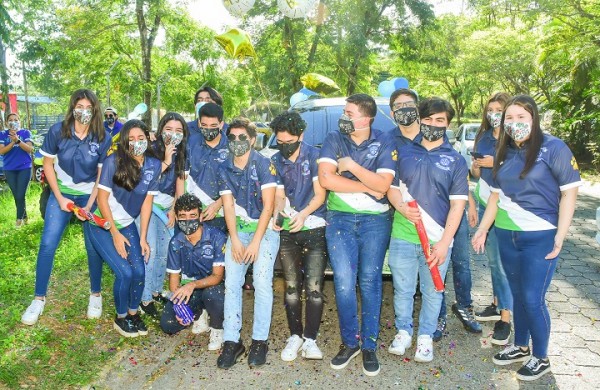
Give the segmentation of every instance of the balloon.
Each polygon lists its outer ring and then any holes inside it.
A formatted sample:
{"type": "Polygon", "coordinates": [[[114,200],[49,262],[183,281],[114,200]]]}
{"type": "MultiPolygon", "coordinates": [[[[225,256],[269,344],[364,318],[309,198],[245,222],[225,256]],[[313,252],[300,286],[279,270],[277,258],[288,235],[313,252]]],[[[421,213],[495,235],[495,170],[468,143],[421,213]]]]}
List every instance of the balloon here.
{"type": "Polygon", "coordinates": [[[301,77],[301,82],[303,83],[304,87],[313,91],[320,94],[328,94],[336,92],[340,90],[339,86],[332,80],[326,77],[316,73],[309,73],[301,77]]]}
{"type": "Polygon", "coordinates": [[[378,87],[378,91],[381,96],[386,97],[390,97],[391,95],[395,90],[396,89],[392,81],[387,80],[382,82],[381,82],[378,87]]]}
{"type": "Polygon", "coordinates": [[[148,109],[147,105],[144,103],[139,103],[129,115],[128,114],[128,119],[134,119],[139,117],[145,113],[148,109]]]}
{"type": "Polygon", "coordinates": [[[297,92],[290,97],[290,107],[292,107],[296,104],[302,101],[304,101],[308,99],[308,96],[305,94],[301,92],[297,92]]]}
{"type": "Polygon", "coordinates": [[[290,18],[304,18],[311,10],[315,8],[316,2],[315,0],[277,0],[278,7],[281,12],[286,16],[290,18]]]}
{"type": "Polygon", "coordinates": [[[407,79],[402,77],[400,77],[392,79],[392,83],[394,84],[395,89],[400,89],[402,88],[407,89],[409,88],[409,84],[407,79]]]}
{"type": "Polygon", "coordinates": [[[304,94],[308,96],[308,97],[312,96],[317,95],[317,93],[311,90],[304,87],[303,88],[299,90],[299,92],[304,94]]]}
{"type": "Polygon", "coordinates": [[[246,57],[256,57],[253,45],[252,45],[249,34],[242,30],[237,28],[234,28],[225,33],[215,37],[216,41],[223,47],[228,54],[237,59],[242,60],[246,57]]]}
{"type": "Polygon", "coordinates": [[[253,6],[256,0],[223,0],[223,4],[226,9],[234,16],[241,17],[249,11],[253,6]]]}

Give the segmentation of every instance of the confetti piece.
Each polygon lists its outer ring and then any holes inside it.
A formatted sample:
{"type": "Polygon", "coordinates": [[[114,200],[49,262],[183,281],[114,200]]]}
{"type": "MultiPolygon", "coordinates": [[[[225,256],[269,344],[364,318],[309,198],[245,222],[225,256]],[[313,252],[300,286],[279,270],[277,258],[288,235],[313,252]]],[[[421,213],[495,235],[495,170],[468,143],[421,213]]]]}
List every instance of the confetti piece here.
{"type": "Polygon", "coordinates": [[[129,360],[132,365],[136,365],[138,364],[136,360],[132,357],[130,357],[129,360]]]}

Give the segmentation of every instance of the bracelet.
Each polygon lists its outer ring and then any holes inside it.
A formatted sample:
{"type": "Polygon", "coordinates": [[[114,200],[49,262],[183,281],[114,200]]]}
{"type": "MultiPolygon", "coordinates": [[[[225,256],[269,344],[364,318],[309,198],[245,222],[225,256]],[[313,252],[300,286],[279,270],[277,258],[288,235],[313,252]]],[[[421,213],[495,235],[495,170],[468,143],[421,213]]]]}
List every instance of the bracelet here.
{"type": "Polygon", "coordinates": [[[163,165],[164,163],[166,167],[170,167],[172,163],[170,164],[168,164],[164,161],[162,161],[163,165]]]}
{"type": "Polygon", "coordinates": [[[17,139],[17,141],[15,141],[15,144],[18,145],[21,143],[21,139],[17,139]]]}

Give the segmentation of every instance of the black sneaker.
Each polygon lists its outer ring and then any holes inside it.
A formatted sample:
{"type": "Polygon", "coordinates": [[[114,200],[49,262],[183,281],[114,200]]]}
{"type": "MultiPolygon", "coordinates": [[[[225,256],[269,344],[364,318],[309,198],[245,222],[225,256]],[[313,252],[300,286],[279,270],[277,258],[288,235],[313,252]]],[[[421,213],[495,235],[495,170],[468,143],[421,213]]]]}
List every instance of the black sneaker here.
{"type": "Polygon", "coordinates": [[[475,313],[475,318],[476,320],[484,322],[489,321],[498,321],[502,318],[501,317],[496,305],[493,302],[492,304],[486,307],[481,311],[475,313]]]}
{"type": "Polygon", "coordinates": [[[539,359],[535,357],[531,357],[529,361],[523,366],[518,370],[516,375],[517,379],[525,381],[533,381],[550,372],[550,364],[548,359],[539,359]]]}
{"type": "Polygon", "coordinates": [[[127,316],[123,318],[115,317],[113,328],[124,337],[138,337],[139,333],[130,316],[127,316]]]}
{"type": "Polygon", "coordinates": [[[482,333],[482,328],[480,324],[474,319],[472,307],[461,308],[456,304],[452,304],[452,311],[456,314],[458,318],[462,323],[466,330],[472,333],[482,333]]]}
{"type": "Polygon", "coordinates": [[[228,369],[232,367],[238,360],[245,351],[245,348],[241,342],[225,341],[222,348],[222,351],[217,361],[217,367],[223,369],[228,369]]]}
{"type": "Polygon", "coordinates": [[[331,361],[330,366],[334,369],[342,369],[346,367],[350,361],[358,355],[361,351],[360,346],[357,346],[353,348],[348,347],[344,344],[342,344],[338,353],[331,361]]]}
{"type": "Polygon", "coordinates": [[[145,303],[141,302],[140,307],[141,310],[144,314],[157,318],[159,317],[159,313],[154,302],[155,301],[151,301],[147,304],[143,304],[145,303]]]}
{"type": "Polygon", "coordinates": [[[248,360],[248,364],[251,368],[263,365],[266,363],[266,357],[268,350],[267,340],[253,340],[249,349],[248,360]]]}
{"type": "Polygon", "coordinates": [[[363,371],[365,375],[370,376],[375,376],[379,374],[380,370],[380,366],[376,355],[376,351],[372,350],[362,350],[363,364],[363,371]]]}
{"type": "Polygon", "coordinates": [[[511,324],[500,320],[495,323],[494,327],[494,331],[492,336],[491,343],[497,345],[507,345],[511,332],[511,324]]]}
{"type": "Polygon", "coordinates": [[[148,334],[148,330],[146,326],[139,313],[138,311],[135,315],[128,314],[126,318],[128,318],[132,321],[133,325],[137,328],[138,334],[143,336],[148,334]]]}
{"type": "Polygon", "coordinates": [[[161,294],[159,294],[157,295],[152,297],[155,302],[158,302],[164,305],[170,300],[161,294]]]}
{"type": "Polygon", "coordinates": [[[513,345],[508,345],[505,349],[498,353],[493,356],[493,362],[498,365],[506,365],[511,364],[515,362],[520,362],[525,361],[529,359],[531,355],[530,349],[524,350],[517,346],[513,345]]]}
{"type": "Polygon", "coordinates": [[[433,334],[432,338],[434,342],[440,341],[446,328],[447,322],[446,317],[441,317],[443,318],[438,318],[438,322],[437,327],[433,334]]]}

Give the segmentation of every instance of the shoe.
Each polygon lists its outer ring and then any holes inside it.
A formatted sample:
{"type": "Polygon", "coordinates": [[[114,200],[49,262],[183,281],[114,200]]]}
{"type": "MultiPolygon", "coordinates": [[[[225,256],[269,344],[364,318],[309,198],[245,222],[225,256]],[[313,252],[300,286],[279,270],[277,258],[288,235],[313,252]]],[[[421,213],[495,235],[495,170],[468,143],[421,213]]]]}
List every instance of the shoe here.
{"type": "Polygon", "coordinates": [[[433,359],[433,342],[431,336],[427,335],[419,335],[417,339],[417,347],[415,355],[415,361],[420,362],[431,362],[433,359]]]}
{"type": "Polygon", "coordinates": [[[16,228],[19,228],[25,225],[25,223],[23,219],[17,219],[15,225],[16,228]]]}
{"type": "Polygon", "coordinates": [[[401,356],[405,354],[406,349],[410,347],[412,341],[412,337],[408,333],[408,332],[404,330],[400,330],[396,335],[394,339],[390,345],[388,349],[389,353],[401,356]]]}
{"type": "Polygon", "coordinates": [[[378,375],[380,371],[380,366],[376,354],[376,350],[362,350],[363,364],[363,373],[368,376],[374,376],[378,375]]]}
{"type": "Polygon", "coordinates": [[[437,327],[433,334],[433,341],[436,342],[440,340],[443,336],[443,334],[446,328],[447,322],[446,316],[441,318],[438,318],[438,322],[437,327]]]}
{"type": "Polygon", "coordinates": [[[533,381],[550,372],[550,363],[548,359],[539,359],[532,356],[527,363],[518,370],[516,375],[517,379],[525,381],[533,381]]]}
{"type": "Polygon", "coordinates": [[[102,296],[100,296],[90,295],[89,300],[87,311],[87,318],[90,319],[97,319],[101,317],[102,313],[102,296]]]}
{"type": "Polygon", "coordinates": [[[495,323],[494,327],[494,331],[492,336],[491,343],[497,345],[507,345],[511,332],[511,324],[500,320],[495,323]]]}
{"type": "Polygon", "coordinates": [[[245,352],[245,348],[241,342],[225,341],[223,345],[222,351],[217,361],[217,367],[223,369],[228,369],[232,367],[237,362],[241,355],[245,352]]]}
{"type": "Polygon", "coordinates": [[[452,310],[457,316],[462,323],[466,330],[472,333],[482,333],[482,328],[480,324],[474,319],[472,307],[461,308],[456,304],[452,304],[452,310]]]}
{"type": "Polygon", "coordinates": [[[215,351],[221,349],[221,347],[223,343],[223,329],[220,329],[210,328],[210,337],[208,346],[208,350],[211,351],[215,351]]]}
{"type": "Polygon", "coordinates": [[[338,353],[331,361],[330,366],[334,369],[342,369],[346,367],[352,359],[356,357],[361,352],[360,345],[353,348],[348,347],[344,344],[342,344],[338,353]]]}
{"type": "Polygon", "coordinates": [[[144,314],[157,318],[159,317],[159,312],[156,307],[154,301],[150,301],[147,305],[143,302],[141,302],[140,307],[141,310],[144,314]]]}
{"type": "Polygon", "coordinates": [[[264,365],[266,362],[266,357],[268,350],[267,340],[253,340],[249,349],[248,360],[248,365],[252,368],[264,365]]]}
{"type": "Polygon", "coordinates": [[[300,336],[296,335],[292,335],[292,336],[288,338],[286,344],[285,348],[281,352],[281,359],[287,362],[295,360],[297,356],[298,351],[302,348],[304,340],[300,336]]]}
{"type": "Polygon", "coordinates": [[[136,327],[138,334],[144,336],[148,334],[148,330],[146,326],[139,313],[137,311],[135,315],[128,314],[127,316],[132,322],[135,327],[136,327]]]}
{"type": "Polygon", "coordinates": [[[206,310],[203,310],[199,318],[195,321],[194,322],[192,328],[192,333],[194,334],[198,334],[208,332],[210,329],[208,322],[208,314],[206,310]]]}
{"type": "Polygon", "coordinates": [[[502,318],[501,317],[496,305],[493,302],[492,304],[486,307],[481,311],[475,313],[475,318],[476,320],[484,322],[489,321],[498,321],[502,318]]]}
{"type": "Polygon", "coordinates": [[[30,305],[23,314],[21,318],[21,323],[28,325],[33,325],[37,322],[39,317],[43,312],[45,304],[45,300],[34,299],[30,305]]]}
{"type": "Polygon", "coordinates": [[[134,324],[132,319],[130,315],[126,315],[128,316],[122,318],[116,317],[113,324],[113,328],[124,337],[138,337],[139,335],[137,327],[134,324]]]}
{"type": "Polygon", "coordinates": [[[164,305],[165,304],[170,300],[164,296],[165,295],[159,293],[159,294],[155,296],[153,294],[152,298],[154,301],[160,303],[164,305]]]}
{"type": "Polygon", "coordinates": [[[493,362],[498,365],[507,365],[516,362],[520,362],[525,361],[529,359],[531,355],[529,347],[525,352],[520,347],[510,344],[505,349],[498,353],[493,356],[493,362]]]}
{"type": "Polygon", "coordinates": [[[302,357],[307,359],[322,360],[323,356],[322,352],[316,344],[316,340],[308,338],[305,338],[302,346],[301,353],[302,357]]]}

